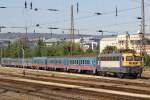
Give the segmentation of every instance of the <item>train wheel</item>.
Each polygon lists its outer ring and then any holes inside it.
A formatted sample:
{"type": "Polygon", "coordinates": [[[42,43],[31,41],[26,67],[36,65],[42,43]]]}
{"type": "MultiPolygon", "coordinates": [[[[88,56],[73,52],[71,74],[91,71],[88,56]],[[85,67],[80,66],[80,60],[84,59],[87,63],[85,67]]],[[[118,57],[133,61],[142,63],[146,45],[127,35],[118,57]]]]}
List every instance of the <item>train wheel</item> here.
{"type": "Polygon", "coordinates": [[[98,71],[97,74],[98,76],[102,76],[102,72],[98,71]]]}
{"type": "Polygon", "coordinates": [[[138,78],[138,74],[133,74],[132,77],[134,78],[138,78]]]}
{"type": "Polygon", "coordinates": [[[116,77],[117,77],[117,73],[113,73],[113,76],[116,77]]]}
{"type": "Polygon", "coordinates": [[[120,78],[124,78],[125,76],[125,74],[123,73],[119,73],[116,75],[120,78]]]}
{"type": "Polygon", "coordinates": [[[107,75],[107,73],[105,72],[101,72],[101,75],[106,77],[107,75]]]}

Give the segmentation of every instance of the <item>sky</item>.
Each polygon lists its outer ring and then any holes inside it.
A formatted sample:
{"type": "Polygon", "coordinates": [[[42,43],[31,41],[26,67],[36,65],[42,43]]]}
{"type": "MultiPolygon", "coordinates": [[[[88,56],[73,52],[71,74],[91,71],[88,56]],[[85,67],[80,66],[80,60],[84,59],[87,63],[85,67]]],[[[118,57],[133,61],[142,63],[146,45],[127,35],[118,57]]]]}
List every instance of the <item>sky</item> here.
{"type": "MultiPolygon", "coordinates": [[[[34,31],[40,33],[47,33],[51,32],[60,34],[61,33],[69,33],[70,26],[71,12],[71,5],[74,5],[74,22],[75,30],[76,28],[75,34],[94,34],[92,35],[101,34],[96,31],[101,30],[106,31],[105,34],[114,34],[118,33],[120,34],[126,32],[127,30],[130,34],[135,33],[139,30],[140,30],[140,20],[136,18],[141,16],[140,12],[141,0],[26,0],[28,9],[25,9],[24,6],[25,0],[0,0],[0,6],[4,6],[8,8],[0,8],[0,26],[4,26],[8,27],[4,29],[3,28],[1,33],[8,32],[25,32],[25,28],[23,27],[28,27],[28,32],[33,33],[34,31]],[[51,30],[47,27],[51,27],[60,28],[56,30],[51,30]],[[46,9],[56,9],[60,11],[49,11],[46,9]],[[31,11],[30,7],[30,2],[32,2],[33,8],[31,11]],[[79,11],[77,13],[77,1],[79,5],[79,8],[78,6],[79,11]],[[97,12],[101,13],[101,15],[96,15],[97,12]],[[118,11],[117,16],[116,15],[116,7],[118,11]],[[38,11],[34,11],[35,8],[38,8],[38,11]],[[39,24],[39,27],[36,27],[36,24],[39,24]],[[13,27],[19,27],[17,28],[11,28],[13,27]]],[[[145,0],[146,32],[149,33],[150,29],[150,0],[145,0]]]]}

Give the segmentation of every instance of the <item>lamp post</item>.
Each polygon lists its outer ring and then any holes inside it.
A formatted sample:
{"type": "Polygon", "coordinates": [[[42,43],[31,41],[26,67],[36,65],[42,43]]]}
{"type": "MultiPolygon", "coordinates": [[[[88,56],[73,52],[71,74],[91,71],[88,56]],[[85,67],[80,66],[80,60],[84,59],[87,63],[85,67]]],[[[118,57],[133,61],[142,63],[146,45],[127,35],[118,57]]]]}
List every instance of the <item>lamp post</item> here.
{"type": "Polygon", "coordinates": [[[25,75],[25,71],[24,62],[24,51],[23,47],[21,48],[22,52],[22,60],[23,70],[22,74],[23,72],[23,75],[25,75]]]}
{"type": "Polygon", "coordinates": [[[140,45],[140,51],[141,55],[145,54],[146,53],[145,50],[145,44],[144,41],[145,43],[144,38],[144,33],[145,29],[143,32],[143,28],[144,29],[142,24],[144,23],[142,23],[143,19],[142,17],[137,17],[137,19],[141,21],[140,28],[139,36],[140,38],[140,42],[141,40],[140,45]]]}
{"type": "Polygon", "coordinates": [[[3,53],[3,48],[1,46],[1,57],[0,61],[1,59],[1,63],[2,65],[2,61],[3,53]]]}
{"type": "Polygon", "coordinates": [[[99,52],[98,57],[100,57],[100,53],[102,53],[100,51],[101,47],[100,42],[103,37],[103,31],[101,30],[99,30],[97,31],[101,33],[101,37],[99,43],[99,45],[98,54],[99,52]]]}

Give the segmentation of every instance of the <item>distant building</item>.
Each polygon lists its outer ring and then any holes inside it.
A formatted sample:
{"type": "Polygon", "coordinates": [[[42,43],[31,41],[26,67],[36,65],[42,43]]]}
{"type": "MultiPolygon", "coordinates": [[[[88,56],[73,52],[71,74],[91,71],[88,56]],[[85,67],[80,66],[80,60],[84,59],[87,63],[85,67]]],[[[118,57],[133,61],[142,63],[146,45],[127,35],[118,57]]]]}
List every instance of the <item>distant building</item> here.
{"type": "Polygon", "coordinates": [[[108,37],[106,38],[102,38],[100,41],[99,47],[100,49],[100,53],[103,51],[106,46],[117,46],[117,38],[115,37],[108,37]]]}
{"type": "Polygon", "coordinates": [[[47,39],[43,42],[45,42],[46,46],[50,46],[54,44],[58,44],[58,43],[62,42],[62,40],[57,38],[49,38],[51,39],[47,39]]]}
{"type": "Polygon", "coordinates": [[[92,37],[87,37],[85,38],[81,38],[80,41],[80,47],[84,49],[84,50],[91,49],[93,50],[97,48],[98,44],[98,42],[96,41],[97,40],[92,37]]]}
{"type": "MultiPolygon", "coordinates": [[[[115,46],[119,49],[124,49],[128,47],[129,49],[133,49],[137,51],[138,52],[140,52],[141,46],[141,39],[139,34],[130,34],[132,35],[126,34],[123,34],[113,37],[102,38],[100,41],[100,52],[102,52],[105,47],[108,46],[115,46]]],[[[150,37],[149,35],[145,35],[146,40],[145,43],[145,47],[147,54],[150,54],[150,37]]]]}
{"type": "Polygon", "coordinates": [[[6,47],[9,46],[7,45],[16,41],[15,39],[0,39],[0,47],[6,47]]]}

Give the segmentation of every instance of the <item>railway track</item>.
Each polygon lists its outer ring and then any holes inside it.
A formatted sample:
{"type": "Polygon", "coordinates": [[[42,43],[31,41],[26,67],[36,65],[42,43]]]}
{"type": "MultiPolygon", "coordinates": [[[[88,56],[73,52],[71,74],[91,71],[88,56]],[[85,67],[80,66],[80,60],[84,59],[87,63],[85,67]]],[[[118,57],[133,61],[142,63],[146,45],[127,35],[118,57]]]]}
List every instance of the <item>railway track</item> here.
{"type": "Polygon", "coordinates": [[[106,90],[96,89],[85,87],[83,87],[75,85],[68,85],[53,83],[47,82],[35,81],[26,79],[11,77],[8,78],[4,77],[6,78],[1,78],[0,87],[2,89],[12,91],[19,93],[23,93],[29,95],[35,96],[49,100],[70,100],[74,99],[79,100],[99,100],[103,99],[108,100],[117,100],[115,99],[124,100],[149,100],[149,98],[147,97],[142,97],[147,95],[143,95],[138,96],[138,94],[134,96],[130,96],[134,94],[132,94],[128,93],[131,95],[127,96],[121,94],[123,93],[121,91],[120,94],[112,93],[106,93],[106,90]],[[53,98],[54,96],[55,98],[55,99],[53,98]],[[99,90],[101,91],[98,91],[99,90]]]}
{"type": "MultiPolygon", "coordinates": [[[[20,74],[4,73],[1,72],[0,75],[1,73],[0,80],[8,83],[7,80],[10,83],[15,81],[15,85],[17,83],[22,84],[35,84],[32,86],[37,86],[33,88],[41,87],[41,89],[38,89],[43,91],[43,87],[50,88],[49,90],[51,90],[50,86],[41,84],[24,82],[22,83],[22,81],[12,80],[6,79],[4,78],[10,77],[10,79],[18,78],[21,79],[28,79],[36,81],[46,82],[51,83],[51,82],[56,83],[70,85],[78,86],[78,88],[64,87],[63,88],[59,86],[52,86],[55,87],[54,90],[63,90],[63,93],[70,91],[73,91],[73,93],[80,93],[75,96],[74,96],[71,94],[70,98],[67,96],[70,92],[65,94],[65,95],[64,99],[65,100],[68,98],[71,99],[77,99],[85,98],[88,92],[89,94],[89,98],[94,96],[95,98],[100,97],[98,98],[102,97],[106,99],[106,98],[111,100],[118,99],[118,98],[122,100],[149,100],[150,98],[146,98],[123,95],[119,96],[121,95],[117,94],[101,92],[107,90],[118,91],[127,93],[132,94],[133,92],[133,95],[137,94],[141,95],[150,96],[150,84],[147,84],[150,82],[148,82],[143,85],[143,82],[127,82],[126,80],[120,81],[122,80],[118,81],[107,79],[98,79],[78,77],[69,77],[61,75],[62,76],[51,74],[53,75],[38,75],[30,73],[28,73],[24,76],[20,74]],[[85,87],[89,89],[94,89],[93,91],[88,90],[84,90],[85,87]],[[97,89],[102,91],[94,91],[94,90],[98,90],[97,89]],[[79,92],[83,91],[82,92],[82,93],[79,92]],[[71,98],[73,96],[74,98],[71,98]],[[82,96],[80,95],[83,94],[82,96]],[[109,99],[108,97],[109,94],[109,99]],[[65,97],[67,97],[66,99],[65,97]],[[95,94],[92,94],[93,93],[95,94]]],[[[37,90],[28,90],[32,93],[37,90]]],[[[4,87],[10,87],[8,86],[3,86],[4,84],[1,86],[4,87]]],[[[40,91],[39,94],[42,94],[40,91]]],[[[51,98],[47,98],[45,99],[49,99],[51,98]]],[[[47,90],[46,90],[44,91],[49,91],[47,90]]],[[[44,96],[46,95],[44,94],[43,94],[44,96]]],[[[59,98],[57,99],[58,100],[59,100],[59,98]]],[[[50,95],[49,93],[48,95],[50,95]]],[[[59,97],[61,98],[63,97],[59,97]]],[[[54,98],[53,100],[55,100],[54,98]]],[[[85,99],[81,99],[83,100],[85,99]]],[[[91,100],[93,100],[92,98],[91,100]]],[[[97,100],[96,98],[95,100],[97,100]]],[[[99,98],[98,100],[100,100],[99,98]]],[[[40,98],[40,95],[39,96],[40,98]]]]}
{"type": "MultiPolygon", "coordinates": [[[[0,83],[0,89],[3,89],[4,91],[0,93],[0,94],[5,93],[8,91],[12,91],[16,93],[20,93],[28,95],[35,97],[39,97],[40,99],[51,100],[118,100],[116,99],[123,100],[128,100],[132,99],[137,100],[145,100],[143,99],[139,99],[135,97],[131,97],[119,96],[111,94],[110,93],[108,98],[108,94],[104,93],[95,92],[87,91],[82,90],[73,88],[69,88],[47,85],[39,84],[31,82],[19,81],[14,80],[2,79],[0,83]]],[[[147,100],[149,99],[144,99],[147,100]]]]}
{"type": "Polygon", "coordinates": [[[121,83],[108,81],[107,82],[103,81],[94,81],[86,79],[82,80],[83,79],[66,78],[54,77],[49,77],[37,76],[39,77],[32,75],[21,76],[13,75],[13,76],[26,79],[36,80],[40,81],[49,82],[61,83],[71,85],[86,86],[86,87],[99,88],[103,89],[118,90],[118,91],[122,90],[126,92],[138,93],[142,93],[150,95],[150,85],[142,86],[135,85],[131,84],[128,83],[128,84],[121,83]]]}

